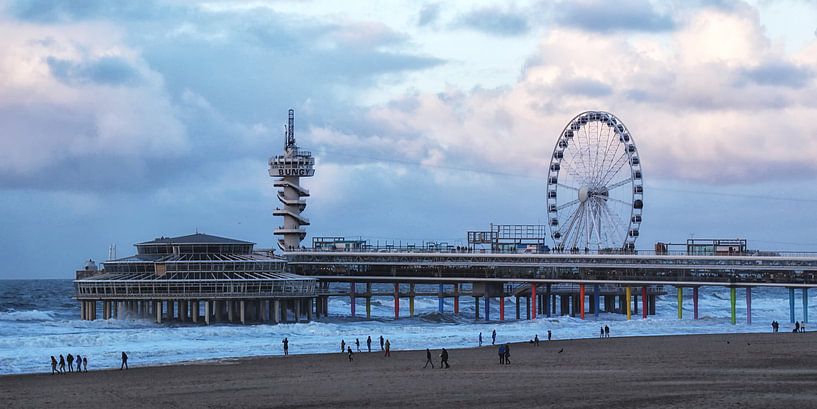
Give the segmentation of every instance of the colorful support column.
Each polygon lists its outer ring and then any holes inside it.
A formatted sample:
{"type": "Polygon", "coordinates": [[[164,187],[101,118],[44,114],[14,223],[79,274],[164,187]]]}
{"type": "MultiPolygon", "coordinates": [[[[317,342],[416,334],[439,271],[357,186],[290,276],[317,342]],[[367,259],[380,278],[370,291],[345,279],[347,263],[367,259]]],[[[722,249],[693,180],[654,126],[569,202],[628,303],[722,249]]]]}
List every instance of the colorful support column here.
{"type": "Polygon", "coordinates": [[[461,284],[457,283],[454,286],[454,313],[455,315],[459,315],[459,289],[460,285],[461,284]]]}
{"type": "Polygon", "coordinates": [[[585,284],[580,282],[579,287],[579,299],[580,297],[579,303],[580,317],[583,321],[585,318],[585,284]]]}
{"type": "Polygon", "coordinates": [[[371,319],[371,307],[372,289],[372,285],[370,282],[366,284],[366,317],[367,319],[371,319]]]}
{"type": "Polygon", "coordinates": [[[750,287],[746,287],[746,304],[747,324],[752,324],[752,315],[751,311],[752,305],[752,288],[750,287]]]}
{"type": "Polygon", "coordinates": [[[499,305],[500,321],[504,321],[504,294],[500,294],[499,301],[499,305]]]}
{"type": "Polygon", "coordinates": [[[698,296],[699,292],[699,287],[693,287],[693,319],[696,320],[699,318],[698,302],[699,298],[698,296]]]}
{"type": "Polygon", "coordinates": [[[677,287],[677,316],[680,321],[683,317],[683,287],[677,287]]]}
{"type": "Polygon", "coordinates": [[[415,290],[415,284],[412,283],[410,284],[409,301],[410,317],[414,317],[414,310],[415,290]]]}
{"type": "Polygon", "coordinates": [[[479,313],[480,315],[479,308],[479,298],[478,296],[474,296],[474,302],[475,316],[475,320],[479,320],[479,313]]]}
{"type": "Polygon", "coordinates": [[[594,318],[597,320],[599,316],[599,313],[601,309],[600,302],[600,287],[598,284],[594,284],[593,292],[595,293],[593,294],[594,300],[594,318]]]}
{"type": "Polygon", "coordinates": [[[485,300],[484,304],[485,318],[486,321],[490,321],[490,301],[491,297],[489,297],[486,292],[485,300]]]}
{"type": "Polygon", "coordinates": [[[793,324],[795,321],[795,294],[794,296],[795,289],[793,288],[789,288],[789,294],[790,316],[790,322],[793,324]]]}
{"type": "Polygon", "coordinates": [[[631,287],[627,286],[625,289],[626,307],[626,319],[629,320],[631,319],[631,310],[632,304],[631,287]]]}
{"type": "Polygon", "coordinates": [[[807,323],[808,321],[808,288],[804,287],[802,290],[803,306],[803,316],[802,321],[807,323]]]}
{"type": "Polygon", "coordinates": [[[350,283],[350,304],[351,316],[354,317],[356,316],[356,284],[353,280],[350,283]]]}
{"type": "MultiPolygon", "coordinates": [[[[531,309],[531,317],[534,321],[536,318],[536,303],[534,302],[530,302],[529,300],[529,304],[531,309]]],[[[531,300],[535,301],[536,297],[536,283],[531,283],[531,300]]]]}
{"type": "Polygon", "coordinates": [[[648,304],[647,287],[645,286],[643,287],[642,288],[641,295],[642,307],[642,319],[647,319],[648,315],[648,304]]]}
{"type": "Polygon", "coordinates": [[[444,311],[444,286],[443,284],[439,284],[438,295],[438,311],[441,315],[444,311]]]}
{"type": "Polygon", "coordinates": [[[546,286],[545,303],[544,303],[546,315],[549,319],[552,315],[552,311],[551,300],[552,296],[551,291],[551,284],[547,282],[546,286]]]}
{"type": "Polygon", "coordinates": [[[731,322],[733,325],[736,324],[736,288],[731,286],[730,290],[730,294],[731,314],[731,322]]]}
{"type": "Polygon", "coordinates": [[[395,319],[399,319],[399,283],[395,283],[394,286],[394,313],[395,319]]]}

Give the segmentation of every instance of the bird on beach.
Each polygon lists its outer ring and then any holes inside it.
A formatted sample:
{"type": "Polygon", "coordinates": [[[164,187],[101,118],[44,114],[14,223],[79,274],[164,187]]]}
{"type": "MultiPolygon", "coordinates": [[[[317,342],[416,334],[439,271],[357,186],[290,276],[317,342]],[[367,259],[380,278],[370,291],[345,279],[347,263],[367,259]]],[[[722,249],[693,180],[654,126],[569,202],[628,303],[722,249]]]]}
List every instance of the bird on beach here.
{"type": "Polygon", "coordinates": [[[563,348],[559,350],[558,353],[560,353],[564,352],[564,348],[563,348]]]}

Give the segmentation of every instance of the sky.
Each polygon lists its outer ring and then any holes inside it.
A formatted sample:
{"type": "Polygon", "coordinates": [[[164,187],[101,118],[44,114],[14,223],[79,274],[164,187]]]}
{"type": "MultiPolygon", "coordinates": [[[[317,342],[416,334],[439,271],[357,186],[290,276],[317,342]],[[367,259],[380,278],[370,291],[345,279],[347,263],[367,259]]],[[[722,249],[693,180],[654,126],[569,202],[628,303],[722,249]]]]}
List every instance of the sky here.
{"type": "Polygon", "coordinates": [[[344,236],[380,242],[440,241],[464,245],[467,230],[486,230],[490,224],[545,224],[546,170],[560,131],[578,113],[589,110],[611,111],[627,125],[637,145],[644,174],[644,220],[636,247],[650,250],[656,241],[679,243],[689,238],[746,238],[754,249],[817,251],[817,97],[817,0],[677,1],[622,0],[614,7],[602,0],[412,2],[390,1],[70,1],[0,1],[0,278],[72,278],[85,259],[105,260],[113,243],[120,258],[132,254],[135,242],[200,232],[251,241],[266,249],[275,245],[275,189],[267,172],[267,159],[283,150],[282,126],[289,108],[295,109],[295,133],[299,146],[317,156],[316,175],[302,182],[311,192],[304,215],[311,220],[307,245],[313,236],[344,236]]]}

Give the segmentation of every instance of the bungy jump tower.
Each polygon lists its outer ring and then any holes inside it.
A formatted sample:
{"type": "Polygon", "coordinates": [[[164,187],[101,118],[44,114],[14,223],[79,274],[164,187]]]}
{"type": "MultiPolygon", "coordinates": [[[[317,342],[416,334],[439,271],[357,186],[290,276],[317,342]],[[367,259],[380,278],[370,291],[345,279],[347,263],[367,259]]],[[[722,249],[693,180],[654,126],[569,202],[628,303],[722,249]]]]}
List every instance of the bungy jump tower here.
{"type": "Polygon", "coordinates": [[[314,166],[315,162],[311,152],[300,150],[297,145],[294,134],[294,109],[289,109],[288,114],[288,120],[285,130],[285,142],[283,154],[269,158],[269,175],[278,179],[274,182],[274,186],[280,188],[276,194],[282,206],[274,210],[273,215],[283,217],[283,225],[274,230],[274,234],[282,237],[277,242],[282,251],[300,250],[300,242],[306,237],[306,232],[301,226],[310,225],[309,220],[301,215],[306,206],[304,198],[309,196],[309,191],[300,185],[300,177],[310,177],[314,175],[314,166]]]}

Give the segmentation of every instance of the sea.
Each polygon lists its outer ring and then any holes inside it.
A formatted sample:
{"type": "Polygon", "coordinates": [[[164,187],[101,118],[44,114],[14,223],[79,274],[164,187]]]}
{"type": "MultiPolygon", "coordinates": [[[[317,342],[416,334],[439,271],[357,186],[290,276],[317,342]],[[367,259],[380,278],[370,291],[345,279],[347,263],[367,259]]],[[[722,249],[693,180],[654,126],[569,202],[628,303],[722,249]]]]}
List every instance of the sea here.
{"type": "MultiPolygon", "coordinates": [[[[122,350],[128,353],[132,366],[171,364],[200,361],[218,361],[244,357],[282,355],[282,338],[288,338],[290,354],[339,353],[341,340],[355,348],[355,339],[360,340],[361,351],[366,351],[366,338],[371,335],[373,351],[380,351],[379,336],[389,339],[393,350],[414,350],[477,347],[480,331],[485,343],[490,345],[492,331],[496,331],[497,343],[530,341],[536,335],[544,340],[549,329],[556,340],[598,337],[600,326],[610,326],[612,337],[726,333],[770,332],[773,319],[781,323],[781,331],[790,331],[788,290],[783,288],[757,288],[752,291],[752,324],[746,323],[745,290],[737,289],[737,324],[731,324],[729,290],[721,287],[702,287],[699,294],[699,320],[693,320],[692,290],[686,288],[682,320],[677,317],[677,294],[673,287],[665,287],[667,294],[657,298],[656,314],[644,319],[634,314],[629,322],[623,314],[602,313],[596,318],[589,313],[584,320],[564,316],[549,318],[539,315],[536,320],[515,320],[514,297],[505,298],[506,321],[498,321],[499,307],[497,299],[492,302],[492,321],[476,320],[473,297],[460,297],[460,315],[453,315],[453,300],[446,299],[443,314],[438,312],[438,299],[434,297],[416,297],[414,317],[393,318],[393,299],[385,297],[372,299],[372,318],[350,317],[350,299],[338,297],[330,299],[329,317],[310,323],[268,324],[229,324],[155,323],[148,319],[121,319],[82,321],[71,280],[0,280],[0,374],[42,373],[50,371],[50,356],[73,354],[87,357],[89,369],[118,368],[122,350]]],[[[796,295],[796,320],[802,320],[802,295],[799,289],[796,295]]],[[[402,299],[400,313],[408,315],[408,299],[402,299]]],[[[817,290],[810,294],[809,306],[817,306],[817,290]]],[[[365,312],[364,299],[358,298],[357,313],[365,312]]]]}

